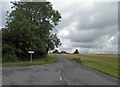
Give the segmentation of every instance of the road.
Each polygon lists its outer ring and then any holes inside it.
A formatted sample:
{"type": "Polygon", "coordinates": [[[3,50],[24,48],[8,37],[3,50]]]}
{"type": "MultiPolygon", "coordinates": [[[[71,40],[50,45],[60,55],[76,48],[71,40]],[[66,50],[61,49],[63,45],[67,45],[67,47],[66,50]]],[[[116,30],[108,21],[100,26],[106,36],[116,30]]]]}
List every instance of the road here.
{"type": "Polygon", "coordinates": [[[22,67],[24,66],[16,67],[12,67],[14,66],[8,67],[3,67],[2,80],[3,85],[116,85],[118,84],[117,80],[114,79],[104,74],[88,68],[77,63],[68,59],[63,57],[62,55],[58,55],[58,62],[53,64],[40,65],[34,66],[28,66],[22,67]]]}

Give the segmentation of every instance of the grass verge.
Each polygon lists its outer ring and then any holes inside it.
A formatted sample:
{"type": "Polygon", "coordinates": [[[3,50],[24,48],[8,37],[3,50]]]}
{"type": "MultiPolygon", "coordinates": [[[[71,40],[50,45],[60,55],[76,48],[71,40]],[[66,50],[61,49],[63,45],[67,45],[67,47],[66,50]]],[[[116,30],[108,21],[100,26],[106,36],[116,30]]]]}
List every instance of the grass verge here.
{"type": "Polygon", "coordinates": [[[18,61],[14,63],[8,62],[10,63],[2,63],[2,66],[25,66],[38,65],[46,64],[51,63],[55,63],[57,60],[57,58],[55,54],[48,54],[46,57],[38,59],[33,59],[32,63],[31,63],[28,61],[23,62],[19,61],[18,61]]]}
{"type": "Polygon", "coordinates": [[[118,68],[120,70],[118,67],[118,55],[106,54],[67,54],[69,55],[64,55],[65,57],[73,60],[81,64],[94,69],[98,71],[102,72],[106,74],[116,78],[119,79],[120,79],[120,77],[118,75],[118,68]]]}

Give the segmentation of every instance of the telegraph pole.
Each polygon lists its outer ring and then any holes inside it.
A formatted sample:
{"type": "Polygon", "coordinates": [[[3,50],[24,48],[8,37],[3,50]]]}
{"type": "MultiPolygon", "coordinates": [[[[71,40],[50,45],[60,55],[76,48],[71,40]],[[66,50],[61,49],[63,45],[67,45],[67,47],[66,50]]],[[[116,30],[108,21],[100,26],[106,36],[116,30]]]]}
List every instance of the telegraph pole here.
{"type": "Polygon", "coordinates": [[[101,48],[101,55],[102,53],[103,49],[102,51],[102,45],[101,48]]]}

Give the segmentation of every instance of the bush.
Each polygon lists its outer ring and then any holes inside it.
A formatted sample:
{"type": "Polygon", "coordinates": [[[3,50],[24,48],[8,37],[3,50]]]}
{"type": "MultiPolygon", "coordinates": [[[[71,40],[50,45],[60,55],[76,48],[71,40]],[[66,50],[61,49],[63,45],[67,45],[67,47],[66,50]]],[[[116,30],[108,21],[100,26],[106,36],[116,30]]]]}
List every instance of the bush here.
{"type": "Polygon", "coordinates": [[[81,58],[73,58],[71,59],[81,64],[84,64],[82,60],[81,62],[81,58]]]}
{"type": "Polygon", "coordinates": [[[81,63],[81,59],[79,57],[76,61],[79,63],[81,63]]]}
{"type": "Polygon", "coordinates": [[[76,60],[76,58],[72,58],[72,60],[76,60]]]}
{"type": "Polygon", "coordinates": [[[5,62],[17,62],[18,59],[16,55],[12,54],[13,55],[7,54],[2,56],[2,60],[3,64],[5,62]]]}
{"type": "Polygon", "coordinates": [[[2,53],[5,54],[14,54],[15,52],[15,51],[14,47],[11,46],[7,44],[4,44],[2,47],[2,53]]]}

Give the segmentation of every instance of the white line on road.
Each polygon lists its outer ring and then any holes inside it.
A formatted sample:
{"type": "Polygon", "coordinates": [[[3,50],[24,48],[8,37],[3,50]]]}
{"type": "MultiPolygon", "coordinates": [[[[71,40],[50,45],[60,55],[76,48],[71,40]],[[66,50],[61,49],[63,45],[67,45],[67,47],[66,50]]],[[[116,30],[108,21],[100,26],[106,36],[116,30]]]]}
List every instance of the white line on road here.
{"type": "Polygon", "coordinates": [[[62,72],[58,71],[59,74],[62,72]]]}
{"type": "Polygon", "coordinates": [[[60,75],[60,80],[62,80],[62,77],[60,75]]]}
{"type": "Polygon", "coordinates": [[[61,71],[58,71],[58,72],[60,76],[60,80],[63,80],[61,75],[61,71]]]}
{"type": "Polygon", "coordinates": [[[59,67],[62,68],[62,66],[59,67]]]}

